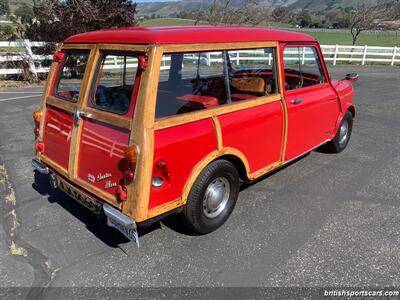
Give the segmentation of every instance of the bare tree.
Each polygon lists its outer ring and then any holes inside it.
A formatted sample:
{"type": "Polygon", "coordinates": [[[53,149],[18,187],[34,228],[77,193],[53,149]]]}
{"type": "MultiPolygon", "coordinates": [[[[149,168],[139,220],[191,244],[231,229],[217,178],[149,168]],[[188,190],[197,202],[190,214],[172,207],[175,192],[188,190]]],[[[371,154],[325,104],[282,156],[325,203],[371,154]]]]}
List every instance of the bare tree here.
{"type": "Polygon", "coordinates": [[[256,0],[244,0],[239,2],[231,0],[213,0],[207,8],[199,17],[196,21],[196,25],[201,21],[214,25],[219,25],[223,24],[230,25],[240,25],[244,24],[251,25],[258,25],[266,21],[271,15],[271,10],[270,8],[260,4],[260,1],[256,0]]]}
{"type": "Polygon", "coordinates": [[[27,37],[32,39],[53,42],[59,42],[71,35],[84,32],[105,28],[135,26],[137,24],[136,17],[136,3],[129,0],[34,0],[34,17],[30,25],[28,23],[27,33],[27,37]]]}
{"type": "Polygon", "coordinates": [[[378,4],[377,5],[371,6],[364,5],[360,5],[355,9],[351,12],[350,21],[350,30],[352,37],[352,44],[355,45],[360,34],[364,31],[373,29],[377,27],[379,20],[385,18],[387,10],[387,6],[378,4]]]}

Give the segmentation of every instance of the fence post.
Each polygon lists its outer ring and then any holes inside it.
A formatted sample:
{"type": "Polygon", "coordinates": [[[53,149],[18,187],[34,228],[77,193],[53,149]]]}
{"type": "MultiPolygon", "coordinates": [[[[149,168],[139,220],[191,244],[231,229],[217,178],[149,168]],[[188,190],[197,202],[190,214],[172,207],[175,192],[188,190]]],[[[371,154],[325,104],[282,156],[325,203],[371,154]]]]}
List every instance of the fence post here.
{"type": "Polygon", "coordinates": [[[34,79],[37,79],[37,75],[36,68],[34,63],[33,54],[31,47],[31,43],[29,39],[25,39],[24,41],[24,45],[26,53],[28,59],[29,69],[31,73],[34,77],[34,79]]]}
{"type": "Polygon", "coordinates": [[[395,61],[397,49],[397,48],[395,45],[393,52],[392,61],[391,62],[391,66],[394,66],[395,65],[395,61]]]}
{"type": "Polygon", "coordinates": [[[240,51],[237,51],[236,56],[236,63],[238,67],[240,64],[240,51]]]}
{"type": "Polygon", "coordinates": [[[337,58],[338,52],[338,44],[335,45],[334,54],[333,65],[336,65],[337,58]]]}
{"type": "Polygon", "coordinates": [[[362,61],[362,65],[365,65],[365,63],[367,52],[367,45],[364,46],[362,61]]]}

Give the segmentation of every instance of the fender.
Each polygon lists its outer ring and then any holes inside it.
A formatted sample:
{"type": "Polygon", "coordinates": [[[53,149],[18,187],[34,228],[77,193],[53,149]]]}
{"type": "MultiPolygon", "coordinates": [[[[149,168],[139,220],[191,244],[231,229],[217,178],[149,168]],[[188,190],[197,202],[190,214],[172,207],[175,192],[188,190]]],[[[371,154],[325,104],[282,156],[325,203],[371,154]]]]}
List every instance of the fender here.
{"type": "Polygon", "coordinates": [[[247,177],[250,178],[250,170],[248,162],[246,158],[243,153],[238,150],[234,148],[229,147],[225,147],[220,150],[216,150],[210,153],[197,164],[193,169],[183,189],[181,196],[182,201],[182,205],[186,204],[188,196],[193,185],[195,181],[207,165],[218,158],[227,155],[232,155],[240,159],[244,165],[246,170],[247,177]]]}
{"type": "Polygon", "coordinates": [[[333,132],[333,136],[331,137],[331,141],[335,136],[336,134],[341,122],[343,118],[345,113],[348,111],[350,111],[352,114],[354,118],[355,116],[355,109],[352,103],[351,103],[348,102],[343,105],[343,109],[336,122],[335,127],[333,132]]]}

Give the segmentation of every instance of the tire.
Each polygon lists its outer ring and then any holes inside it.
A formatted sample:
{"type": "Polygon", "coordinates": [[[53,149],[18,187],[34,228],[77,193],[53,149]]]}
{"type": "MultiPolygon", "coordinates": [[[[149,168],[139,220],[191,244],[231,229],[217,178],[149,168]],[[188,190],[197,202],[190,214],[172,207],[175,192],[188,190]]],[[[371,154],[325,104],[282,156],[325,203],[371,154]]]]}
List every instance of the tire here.
{"type": "Polygon", "coordinates": [[[328,143],[327,146],[329,151],[333,153],[338,153],[343,151],[346,147],[347,146],[351,136],[353,124],[353,116],[350,111],[346,111],[346,112],[341,122],[337,132],[333,140],[328,143]]]}
{"type": "Polygon", "coordinates": [[[238,197],[240,184],[238,171],[233,164],[228,161],[221,159],[210,163],[199,175],[193,185],[189,194],[187,203],[182,212],[185,224],[191,231],[197,234],[206,234],[215,230],[224,224],[232,212],[235,206],[238,197]]]}

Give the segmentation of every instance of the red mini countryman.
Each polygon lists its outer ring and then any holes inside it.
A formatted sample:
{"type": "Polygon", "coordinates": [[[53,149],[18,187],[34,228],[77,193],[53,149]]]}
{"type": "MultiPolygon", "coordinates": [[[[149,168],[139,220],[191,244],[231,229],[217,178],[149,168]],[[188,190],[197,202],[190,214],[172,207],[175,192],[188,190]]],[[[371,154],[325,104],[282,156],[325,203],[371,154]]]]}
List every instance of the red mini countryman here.
{"type": "Polygon", "coordinates": [[[96,213],[106,216],[108,225],[115,227],[130,239],[137,241],[136,224],[147,224],[172,213],[180,213],[187,225],[196,233],[206,234],[220,227],[228,218],[235,206],[241,183],[251,181],[276,169],[322,145],[337,153],[345,149],[351,134],[355,109],[352,102],[353,92],[352,82],[357,79],[357,74],[350,74],[340,81],[331,81],[317,40],[304,34],[250,27],[223,27],[199,26],[195,27],[134,28],[103,30],[76,35],[68,38],[56,52],[39,110],[34,113],[36,139],[35,144],[36,158],[31,162],[35,170],[50,175],[51,183],[96,213]]]}

